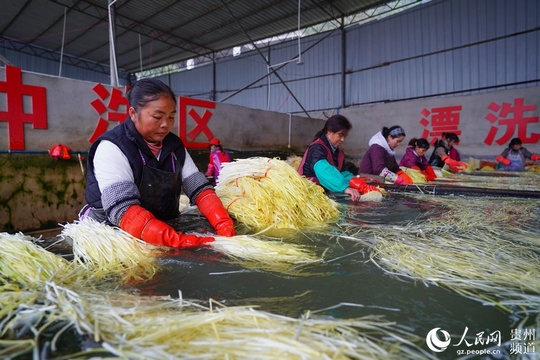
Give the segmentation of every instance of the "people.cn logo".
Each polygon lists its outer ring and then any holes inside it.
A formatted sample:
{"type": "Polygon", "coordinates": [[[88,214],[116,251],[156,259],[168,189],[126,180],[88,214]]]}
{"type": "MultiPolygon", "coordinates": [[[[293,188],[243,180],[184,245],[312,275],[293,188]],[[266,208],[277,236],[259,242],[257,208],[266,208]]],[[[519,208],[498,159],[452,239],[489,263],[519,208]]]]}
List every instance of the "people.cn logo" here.
{"type": "Polygon", "coordinates": [[[443,352],[447,348],[451,341],[450,334],[446,331],[438,327],[430,330],[426,337],[426,341],[427,345],[432,351],[437,352],[443,352]],[[438,332],[440,332],[443,338],[443,339],[439,338],[438,332]]]}

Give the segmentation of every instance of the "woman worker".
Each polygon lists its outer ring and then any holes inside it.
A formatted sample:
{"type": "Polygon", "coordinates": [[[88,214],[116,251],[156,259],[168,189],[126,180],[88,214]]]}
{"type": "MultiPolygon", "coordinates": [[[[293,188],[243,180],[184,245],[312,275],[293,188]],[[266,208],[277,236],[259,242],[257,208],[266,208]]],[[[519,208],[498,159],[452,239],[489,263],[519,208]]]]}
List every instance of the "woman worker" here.
{"type": "Polygon", "coordinates": [[[354,176],[350,171],[343,171],[345,154],[339,147],[345,140],[352,126],[347,118],[339,114],[334,115],[327,119],[324,126],[315,136],[315,140],[309,145],[304,154],[298,169],[299,174],[305,176],[310,180],[322,186],[325,190],[333,192],[349,194],[353,201],[358,201],[362,195],[370,191],[379,191],[376,187],[366,184],[364,180],[354,176]]]}
{"type": "Polygon", "coordinates": [[[176,218],[179,214],[179,197],[183,186],[186,194],[221,236],[231,236],[235,235],[233,222],[204,175],[197,168],[181,140],[171,132],[175,121],[176,107],[176,97],[170,88],[161,81],[153,79],[143,79],[135,83],[127,93],[129,118],[119,125],[103,134],[92,144],[88,156],[88,176],[86,190],[86,204],[79,214],[80,219],[88,216],[100,222],[118,226],[128,233],[149,243],[179,248],[197,246],[213,241],[214,237],[200,237],[193,235],[187,235],[176,231],[164,221],[176,218]]]}
{"type": "Polygon", "coordinates": [[[540,155],[531,153],[531,152],[522,146],[522,140],[519,138],[513,138],[510,142],[508,147],[499,155],[496,157],[496,161],[502,164],[505,171],[522,171],[525,169],[526,159],[529,159],[533,161],[537,161],[540,160],[540,155]]]}
{"type": "Polygon", "coordinates": [[[413,183],[412,179],[401,170],[395,158],[395,148],[400,145],[406,135],[403,128],[397,125],[389,128],[385,127],[373,136],[369,141],[369,149],[363,157],[359,169],[359,173],[376,175],[381,176],[388,181],[398,185],[405,185],[413,183]]]}
{"type": "Polygon", "coordinates": [[[458,160],[452,159],[450,152],[454,144],[459,143],[459,138],[456,133],[448,132],[450,133],[442,132],[442,138],[436,142],[434,146],[434,150],[429,160],[431,166],[443,167],[446,163],[449,168],[455,172],[459,172],[468,168],[467,164],[458,160]]]}
{"type": "Polygon", "coordinates": [[[221,168],[221,164],[226,162],[230,162],[231,160],[230,154],[224,150],[218,138],[213,138],[210,142],[209,146],[210,150],[209,161],[206,172],[205,174],[207,178],[212,177],[214,178],[214,182],[217,183],[219,175],[221,168]]]}
{"type": "Polygon", "coordinates": [[[426,180],[431,181],[435,180],[437,177],[435,173],[429,163],[425,155],[430,146],[429,142],[424,138],[412,138],[409,142],[406,151],[404,155],[400,161],[399,166],[418,170],[425,176],[426,180]]]}

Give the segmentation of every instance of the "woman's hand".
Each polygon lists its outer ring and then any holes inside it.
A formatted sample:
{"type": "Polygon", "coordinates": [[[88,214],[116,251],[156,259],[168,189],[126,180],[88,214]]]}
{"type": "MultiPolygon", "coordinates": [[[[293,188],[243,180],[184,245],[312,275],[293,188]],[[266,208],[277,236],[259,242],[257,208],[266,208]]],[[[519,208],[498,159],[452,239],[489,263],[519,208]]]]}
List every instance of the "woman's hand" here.
{"type": "Polygon", "coordinates": [[[365,194],[372,191],[376,191],[380,192],[380,190],[376,187],[372,185],[368,185],[365,180],[366,179],[359,177],[358,175],[352,178],[351,178],[349,182],[349,186],[353,188],[358,190],[361,194],[365,194]]]}
{"type": "Polygon", "coordinates": [[[344,191],[345,194],[349,194],[351,196],[351,200],[356,201],[360,200],[361,195],[359,191],[353,188],[349,187],[347,187],[344,191]]]}
{"type": "Polygon", "coordinates": [[[198,196],[195,202],[201,213],[205,216],[216,231],[219,236],[226,236],[228,237],[236,235],[233,222],[218,196],[216,195],[214,190],[206,189],[198,196]]]}

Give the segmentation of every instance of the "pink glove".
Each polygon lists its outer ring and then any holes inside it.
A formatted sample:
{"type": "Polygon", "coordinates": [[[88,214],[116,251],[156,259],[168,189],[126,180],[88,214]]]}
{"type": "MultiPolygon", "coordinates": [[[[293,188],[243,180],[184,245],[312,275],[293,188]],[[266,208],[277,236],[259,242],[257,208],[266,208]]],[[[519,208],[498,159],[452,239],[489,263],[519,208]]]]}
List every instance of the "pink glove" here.
{"type": "MultiPolygon", "coordinates": [[[[413,184],[414,183],[413,181],[404,171],[400,170],[397,173],[398,177],[400,177],[405,183],[405,185],[409,184],[413,184]]],[[[398,184],[401,185],[403,184],[398,184]]]]}
{"type": "Polygon", "coordinates": [[[532,154],[534,155],[531,155],[531,160],[534,161],[539,161],[540,159],[540,155],[536,154],[532,154]]]}
{"type": "Polygon", "coordinates": [[[208,165],[205,175],[206,177],[210,177],[213,176],[214,172],[214,168],[213,164],[208,164],[208,165]]]}
{"type": "Polygon", "coordinates": [[[398,175],[397,174],[396,180],[395,178],[394,184],[401,185],[408,185],[409,183],[402,177],[398,175]]]}

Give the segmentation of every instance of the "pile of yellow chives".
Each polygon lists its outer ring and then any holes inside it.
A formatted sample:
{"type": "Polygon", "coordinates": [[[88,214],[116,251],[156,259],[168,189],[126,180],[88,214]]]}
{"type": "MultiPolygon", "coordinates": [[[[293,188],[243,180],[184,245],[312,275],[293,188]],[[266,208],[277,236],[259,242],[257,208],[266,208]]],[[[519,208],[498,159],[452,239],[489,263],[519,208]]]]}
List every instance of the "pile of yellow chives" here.
{"type": "Polygon", "coordinates": [[[223,253],[242,267],[299,276],[304,274],[297,270],[297,266],[307,264],[323,261],[306,248],[299,245],[278,241],[258,238],[254,236],[246,235],[238,235],[230,237],[215,236],[215,241],[207,244],[212,248],[223,253]]]}
{"type": "Polygon", "coordinates": [[[300,229],[320,226],[337,220],[339,216],[338,205],[324,194],[324,190],[319,186],[298,174],[295,169],[282,160],[262,157],[254,157],[223,164],[218,183],[216,187],[216,192],[231,215],[238,221],[256,230],[266,229],[271,227],[280,228],[300,229]]]}
{"type": "Polygon", "coordinates": [[[87,277],[82,272],[65,259],[50,252],[35,244],[35,239],[20,233],[14,234],[0,233],[0,287],[7,287],[12,289],[19,287],[26,288],[31,287],[36,284],[40,285],[47,281],[55,281],[61,284],[69,284],[87,277]]]}

